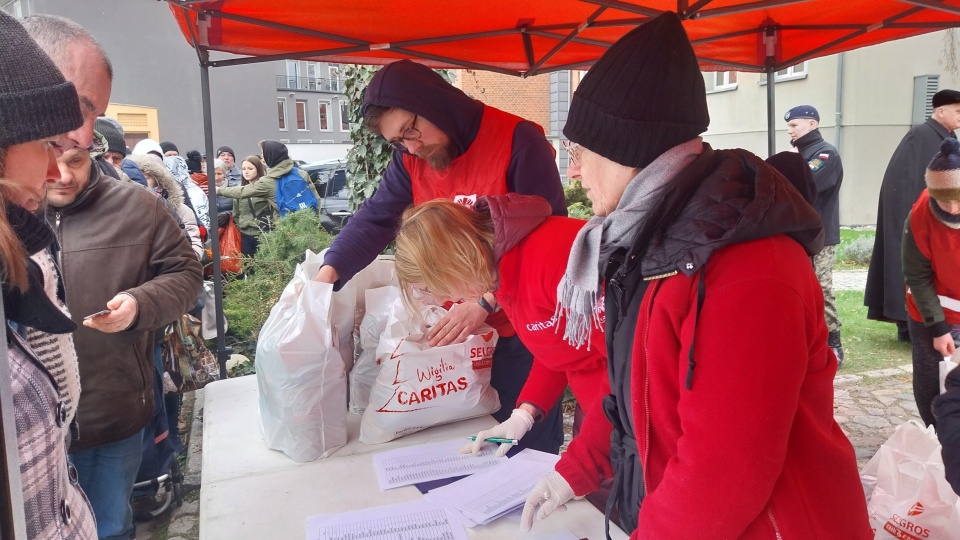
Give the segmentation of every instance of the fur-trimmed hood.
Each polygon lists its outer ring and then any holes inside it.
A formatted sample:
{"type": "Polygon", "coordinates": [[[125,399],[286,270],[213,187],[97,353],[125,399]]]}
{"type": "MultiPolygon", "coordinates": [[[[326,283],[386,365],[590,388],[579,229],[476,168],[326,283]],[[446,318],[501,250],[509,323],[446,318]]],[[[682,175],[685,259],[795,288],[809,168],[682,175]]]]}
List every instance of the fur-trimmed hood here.
{"type": "Polygon", "coordinates": [[[170,172],[164,164],[153,157],[149,155],[131,155],[128,159],[132,160],[144,174],[155,179],[166,193],[168,202],[176,209],[183,204],[183,190],[179,183],[175,180],[170,172]]]}

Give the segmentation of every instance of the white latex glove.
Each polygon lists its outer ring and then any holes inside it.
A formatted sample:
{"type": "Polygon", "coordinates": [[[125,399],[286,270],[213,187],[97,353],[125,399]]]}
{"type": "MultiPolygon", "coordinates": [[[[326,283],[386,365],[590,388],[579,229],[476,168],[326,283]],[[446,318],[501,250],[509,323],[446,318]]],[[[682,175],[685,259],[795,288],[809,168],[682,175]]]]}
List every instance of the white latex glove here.
{"type": "MultiPolygon", "coordinates": [[[[459,453],[478,453],[485,442],[485,439],[490,438],[521,439],[532,427],[534,423],[533,416],[527,411],[520,409],[514,409],[510,417],[502,423],[490,429],[479,432],[475,441],[464,446],[459,449],[459,453]]],[[[497,457],[501,457],[505,455],[513,445],[505,443],[500,445],[496,453],[497,457]]]]}
{"type": "Polygon", "coordinates": [[[522,511],[521,522],[522,531],[529,532],[532,527],[535,513],[537,520],[543,520],[555,511],[566,511],[565,503],[574,498],[575,494],[566,480],[558,473],[554,471],[540,480],[533,489],[527,498],[522,511]]]}

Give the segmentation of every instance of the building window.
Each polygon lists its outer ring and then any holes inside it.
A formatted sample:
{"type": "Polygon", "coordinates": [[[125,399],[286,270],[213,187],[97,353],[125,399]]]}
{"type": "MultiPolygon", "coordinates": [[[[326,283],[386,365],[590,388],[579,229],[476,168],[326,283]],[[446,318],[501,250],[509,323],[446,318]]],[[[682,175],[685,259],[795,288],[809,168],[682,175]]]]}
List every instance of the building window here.
{"type": "Polygon", "coordinates": [[[807,74],[807,62],[803,62],[803,63],[789,67],[785,69],[777,71],[775,77],[777,82],[805,78],[807,74]]]}
{"type": "Polygon", "coordinates": [[[330,102],[328,101],[318,100],[319,127],[320,131],[332,131],[330,120],[330,102]]]}
{"type": "Polygon", "coordinates": [[[724,71],[722,72],[704,72],[706,90],[708,93],[735,90],[737,87],[737,71],[724,71]]]}
{"type": "Polygon", "coordinates": [[[31,4],[30,0],[0,0],[0,9],[10,15],[17,18],[22,18],[32,14],[31,4]]]}
{"type": "Polygon", "coordinates": [[[329,65],[328,68],[330,87],[330,92],[340,92],[340,65],[329,65]]]}
{"type": "Polygon", "coordinates": [[[277,100],[278,111],[279,129],[282,131],[287,131],[286,118],[286,100],[282,99],[277,100]]]}
{"type": "Polygon", "coordinates": [[[312,144],[312,139],[297,139],[297,144],[312,144]]]}
{"type": "Polygon", "coordinates": [[[286,71],[287,83],[286,88],[291,89],[299,89],[299,67],[297,61],[291,60],[286,60],[286,71]]]}
{"type": "Polygon", "coordinates": [[[307,102],[302,100],[296,100],[296,113],[297,129],[300,131],[305,131],[308,129],[307,124],[307,102]]]}
{"type": "Polygon", "coordinates": [[[350,130],[348,104],[345,99],[340,98],[339,102],[340,124],[340,131],[345,132],[349,132],[350,130]]]}

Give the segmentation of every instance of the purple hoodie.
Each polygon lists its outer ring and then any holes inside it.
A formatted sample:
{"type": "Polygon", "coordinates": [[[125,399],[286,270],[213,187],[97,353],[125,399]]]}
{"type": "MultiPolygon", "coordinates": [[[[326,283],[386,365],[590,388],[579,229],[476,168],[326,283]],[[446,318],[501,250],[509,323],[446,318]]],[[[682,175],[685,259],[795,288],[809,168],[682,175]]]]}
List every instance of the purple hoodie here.
{"type": "MultiPolygon", "coordinates": [[[[480,127],[484,106],[447,82],[433,70],[408,60],[401,60],[383,67],[372,79],[365,93],[364,108],[371,104],[400,108],[424,117],[444,132],[457,147],[461,155],[468,149],[476,137],[480,127]]],[[[403,153],[395,150],[393,156],[374,195],[366,200],[335,239],[326,256],[325,263],[336,269],[340,277],[338,288],[371,262],[394,239],[399,220],[404,210],[413,203],[411,179],[403,163],[403,153]]],[[[513,135],[511,158],[507,173],[507,187],[510,192],[541,196],[549,202],[555,215],[567,216],[566,203],[552,147],[533,122],[525,121],[518,124],[513,135]]]]}

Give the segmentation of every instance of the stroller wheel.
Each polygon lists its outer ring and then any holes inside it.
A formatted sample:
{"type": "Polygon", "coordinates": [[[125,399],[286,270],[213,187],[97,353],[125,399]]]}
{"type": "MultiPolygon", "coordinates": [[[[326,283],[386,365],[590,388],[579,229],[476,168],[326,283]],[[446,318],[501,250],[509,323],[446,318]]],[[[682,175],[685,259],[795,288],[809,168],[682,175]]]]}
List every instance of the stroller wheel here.
{"type": "Polygon", "coordinates": [[[179,509],[183,503],[183,476],[181,473],[180,467],[178,462],[174,459],[171,470],[171,480],[173,497],[173,501],[179,509]]]}

